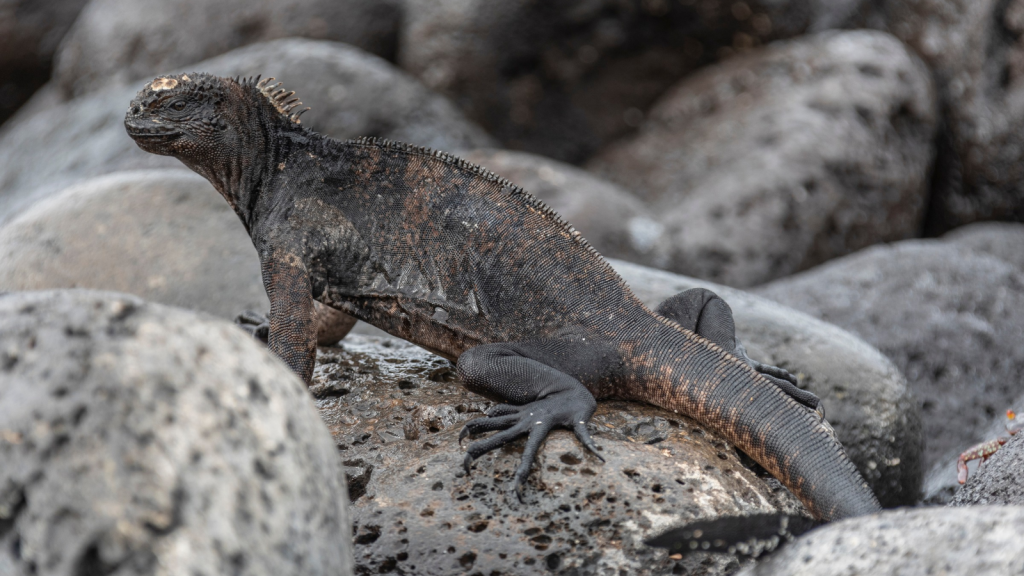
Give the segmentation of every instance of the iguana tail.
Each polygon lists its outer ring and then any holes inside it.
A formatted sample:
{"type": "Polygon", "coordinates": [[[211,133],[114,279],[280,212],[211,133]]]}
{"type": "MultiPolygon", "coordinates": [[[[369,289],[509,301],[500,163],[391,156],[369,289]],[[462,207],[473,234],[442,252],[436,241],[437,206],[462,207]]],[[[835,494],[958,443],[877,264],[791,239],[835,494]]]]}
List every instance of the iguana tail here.
{"type": "Polygon", "coordinates": [[[798,403],[745,363],[709,341],[681,328],[672,321],[659,319],[659,327],[647,333],[632,352],[633,361],[649,370],[636,398],[690,416],[747,454],[767,470],[801,500],[816,519],[828,521],[880,511],[878,501],[839,443],[814,413],[798,403]]]}

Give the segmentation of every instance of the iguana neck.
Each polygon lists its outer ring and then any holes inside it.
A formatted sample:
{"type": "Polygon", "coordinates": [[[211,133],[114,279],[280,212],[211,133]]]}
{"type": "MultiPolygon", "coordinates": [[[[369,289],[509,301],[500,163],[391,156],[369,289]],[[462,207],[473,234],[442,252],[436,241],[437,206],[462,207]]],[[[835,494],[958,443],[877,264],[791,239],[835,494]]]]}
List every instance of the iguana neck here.
{"type": "Polygon", "coordinates": [[[242,108],[240,122],[250,128],[238,130],[238,145],[230,148],[226,154],[213,156],[200,163],[185,162],[195,171],[210,181],[239,217],[248,232],[252,227],[257,205],[265,182],[285,153],[281,143],[287,139],[286,132],[303,129],[294,124],[282,122],[278,113],[262,102],[254,102],[250,105],[242,108]]]}

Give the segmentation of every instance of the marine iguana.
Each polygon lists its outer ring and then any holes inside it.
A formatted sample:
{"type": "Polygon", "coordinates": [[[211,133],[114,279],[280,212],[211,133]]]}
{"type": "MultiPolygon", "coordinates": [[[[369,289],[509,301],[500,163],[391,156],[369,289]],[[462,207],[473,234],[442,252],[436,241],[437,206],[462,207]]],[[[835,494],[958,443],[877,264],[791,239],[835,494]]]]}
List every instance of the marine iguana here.
{"type": "Polygon", "coordinates": [[[304,128],[300,123],[297,98],[269,80],[220,78],[203,73],[160,77],[144,87],[132,101],[125,119],[126,130],[144,151],[173,156],[210,181],[236,212],[257,249],[270,302],[269,347],[309,384],[318,343],[315,302],[378,327],[451,360],[468,389],[499,401],[484,417],[468,422],[460,435],[499,431],[468,446],[465,464],[521,436],[528,436],[513,486],[520,491],[542,441],[554,427],[570,428],[585,447],[601,458],[586,426],[600,397],[643,401],[690,416],[749,455],[794,493],[816,519],[831,520],[879,510],[877,500],[826,425],[813,413],[818,399],[798,389],[783,370],[747,362],[735,343],[729,306],[711,293],[687,291],[667,301],[654,313],[641,303],[612,268],[575,230],[527,192],[504,179],[446,153],[370,137],[341,142],[304,128]]]}

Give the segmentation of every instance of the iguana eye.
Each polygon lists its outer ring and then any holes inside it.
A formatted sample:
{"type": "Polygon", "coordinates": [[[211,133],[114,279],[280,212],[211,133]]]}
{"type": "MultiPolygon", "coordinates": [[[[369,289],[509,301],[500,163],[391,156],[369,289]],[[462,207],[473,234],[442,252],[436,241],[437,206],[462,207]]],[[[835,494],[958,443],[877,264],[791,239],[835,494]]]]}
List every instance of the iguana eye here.
{"type": "Polygon", "coordinates": [[[172,109],[176,111],[181,111],[185,109],[186,105],[184,101],[175,101],[171,106],[172,109]]]}

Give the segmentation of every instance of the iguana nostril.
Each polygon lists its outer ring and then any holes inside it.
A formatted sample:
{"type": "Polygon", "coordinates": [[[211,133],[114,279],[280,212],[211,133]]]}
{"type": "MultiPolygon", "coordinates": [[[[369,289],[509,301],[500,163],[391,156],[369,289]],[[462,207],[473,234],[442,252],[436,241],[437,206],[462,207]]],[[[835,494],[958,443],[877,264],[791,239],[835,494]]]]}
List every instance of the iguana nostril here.
{"type": "Polygon", "coordinates": [[[131,114],[136,115],[140,114],[141,112],[141,107],[137,104],[133,105],[130,109],[131,114]]]}

